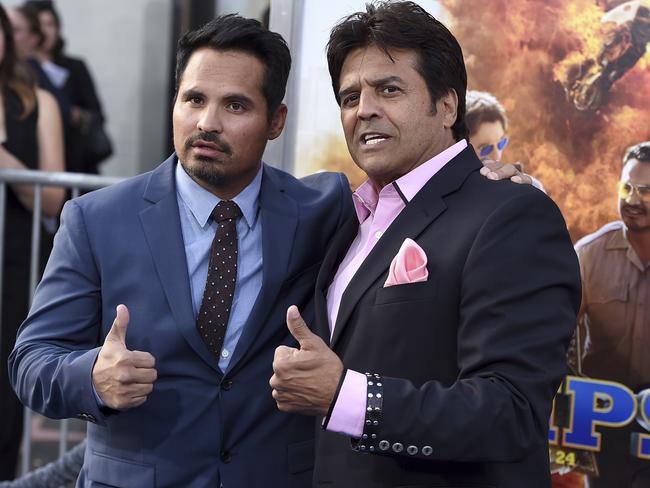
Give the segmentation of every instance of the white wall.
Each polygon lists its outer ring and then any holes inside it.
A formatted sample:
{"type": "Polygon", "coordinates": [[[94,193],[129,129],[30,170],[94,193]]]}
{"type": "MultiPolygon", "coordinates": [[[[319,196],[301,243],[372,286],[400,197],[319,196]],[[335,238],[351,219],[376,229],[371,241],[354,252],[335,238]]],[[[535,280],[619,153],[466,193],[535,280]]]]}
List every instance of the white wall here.
{"type": "Polygon", "coordinates": [[[269,0],[248,0],[244,1],[240,0],[216,0],[217,9],[217,13],[221,14],[232,13],[239,13],[241,16],[251,18],[260,19],[265,9],[269,4],[269,0]]]}

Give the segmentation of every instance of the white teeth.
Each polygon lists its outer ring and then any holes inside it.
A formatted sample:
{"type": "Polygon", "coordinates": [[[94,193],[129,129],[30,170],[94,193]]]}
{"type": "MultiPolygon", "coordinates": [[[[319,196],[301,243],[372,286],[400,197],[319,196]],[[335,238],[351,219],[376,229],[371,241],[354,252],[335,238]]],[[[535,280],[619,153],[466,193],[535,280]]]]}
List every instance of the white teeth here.
{"type": "Polygon", "coordinates": [[[376,139],[372,139],[366,142],[367,145],[372,145],[376,144],[385,140],[385,138],[380,138],[376,139]]]}
{"type": "Polygon", "coordinates": [[[362,141],[365,144],[376,144],[385,140],[386,140],[386,138],[378,134],[371,134],[363,136],[362,141]]]}

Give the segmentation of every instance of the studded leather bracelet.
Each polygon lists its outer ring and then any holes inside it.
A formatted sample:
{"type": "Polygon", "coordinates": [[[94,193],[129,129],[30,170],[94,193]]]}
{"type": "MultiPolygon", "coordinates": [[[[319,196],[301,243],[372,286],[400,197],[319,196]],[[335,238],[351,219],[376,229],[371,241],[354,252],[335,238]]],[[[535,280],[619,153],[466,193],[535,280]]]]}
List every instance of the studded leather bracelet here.
{"type": "Polygon", "coordinates": [[[375,452],[377,448],[377,438],[381,421],[383,397],[383,390],[382,377],[378,374],[365,373],[367,382],[367,402],[363,433],[361,439],[353,443],[353,449],[360,452],[375,452]]]}

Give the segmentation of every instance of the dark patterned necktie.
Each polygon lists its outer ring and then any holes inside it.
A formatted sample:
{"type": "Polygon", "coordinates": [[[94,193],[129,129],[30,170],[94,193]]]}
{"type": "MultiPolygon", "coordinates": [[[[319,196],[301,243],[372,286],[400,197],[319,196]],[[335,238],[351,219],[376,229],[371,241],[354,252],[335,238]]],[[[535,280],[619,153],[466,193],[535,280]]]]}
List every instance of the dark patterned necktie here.
{"type": "Polygon", "coordinates": [[[197,327],[200,334],[208,348],[215,356],[219,357],[223,344],[232,304],[237,272],[237,242],[236,219],[242,215],[240,209],[234,201],[221,201],[216,205],[211,217],[218,225],[212,244],[206,283],[201,306],[197,320],[197,327]]]}

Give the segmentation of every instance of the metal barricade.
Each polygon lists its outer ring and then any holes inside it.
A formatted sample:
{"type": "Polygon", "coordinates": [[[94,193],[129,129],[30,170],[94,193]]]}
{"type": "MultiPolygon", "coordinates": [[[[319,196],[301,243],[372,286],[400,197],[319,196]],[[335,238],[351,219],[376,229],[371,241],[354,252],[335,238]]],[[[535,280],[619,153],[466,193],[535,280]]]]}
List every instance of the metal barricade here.
{"type": "MultiPolygon", "coordinates": [[[[70,189],[74,198],[79,196],[80,192],[98,189],[122,181],[121,178],[107,177],[77,173],[57,172],[47,172],[35,170],[25,170],[4,169],[0,171],[0,258],[4,255],[5,216],[6,208],[7,185],[15,184],[34,185],[34,199],[32,224],[29,298],[30,306],[38,282],[40,265],[39,261],[42,217],[41,201],[42,197],[42,190],[44,186],[51,186],[70,189]]],[[[26,408],[24,416],[21,473],[28,473],[31,457],[31,431],[32,411],[26,408]]],[[[68,419],[60,420],[59,457],[67,451],[68,426],[68,419]]],[[[0,313],[2,309],[2,285],[4,259],[0,259],[0,313]]],[[[2,322],[0,314],[0,350],[2,337],[2,322]]]]}

